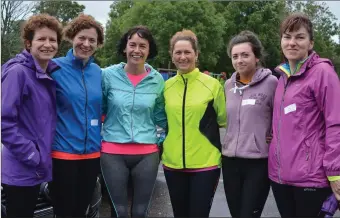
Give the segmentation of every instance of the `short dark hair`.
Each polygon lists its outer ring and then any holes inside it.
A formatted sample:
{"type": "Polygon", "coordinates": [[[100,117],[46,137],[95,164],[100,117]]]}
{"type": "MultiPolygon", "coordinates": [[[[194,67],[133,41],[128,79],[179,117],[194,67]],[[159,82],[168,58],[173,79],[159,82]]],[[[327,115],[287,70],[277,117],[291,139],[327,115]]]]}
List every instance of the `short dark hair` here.
{"type": "Polygon", "coordinates": [[[171,56],[174,49],[175,44],[179,41],[184,40],[184,41],[188,41],[191,43],[192,47],[196,54],[200,53],[199,52],[198,45],[198,40],[196,34],[190,30],[182,29],[184,30],[175,33],[172,37],[170,41],[170,50],[169,52],[171,56]]]}
{"type": "Polygon", "coordinates": [[[67,25],[63,30],[64,38],[69,41],[72,41],[77,34],[81,31],[85,29],[87,29],[94,28],[96,31],[98,36],[97,41],[97,45],[102,45],[104,42],[104,31],[102,25],[91,16],[90,15],[80,14],[79,16],[75,18],[69,23],[67,25]]]}
{"type": "Polygon", "coordinates": [[[62,37],[62,26],[60,22],[54,17],[47,14],[39,14],[31,16],[23,25],[22,28],[21,37],[24,43],[25,48],[28,49],[26,42],[27,40],[31,43],[34,37],[35,31],[38,29],[46,27],[56,32],[57,34],[57,41],[58,45],[60,45],[62,37]]]}
{"type": "Polygon", "coordinates": [[[155,40],[151,33],[151,31],[145,26],[140,25],[131,28],[123,35],[117,45],[118,56],[119,55],[123,55],[121,56],[126,57],[126,53],[124,51],[126,48],[128,40],[135,34],[136,34],[141,38],[146,39],[149,43],[149,54],[147,58],[147,59],[151,59],[157,56],[158,52],[155,40]]]}
{"type": "Polygon", "coordinates": [[[264,55],[264,49],[261,42],[258,38],[256,34],[250,31],[246,30],[244,31],[242,31],[237,35],[232,38],[229,43],[227,51],[229,57],[231,58],[231,52],[233,47],[238,44],[244,43],[248,43],[251,45],[253,53],[254,53],[255,57],[263,61],[264,55]]]}
{"type": "Polygon", "coordinates": [[[294,12],[285,18],[282,22],[280,28],[280,36],[282,39],[282,35],[287,32],[289,32],[296,31],[302,27],[305,27],[309,35],[310,40],[313,41],[314,39],[313,29],[313,25],[310,19],[304,14],[300,12],[294,12]]]}

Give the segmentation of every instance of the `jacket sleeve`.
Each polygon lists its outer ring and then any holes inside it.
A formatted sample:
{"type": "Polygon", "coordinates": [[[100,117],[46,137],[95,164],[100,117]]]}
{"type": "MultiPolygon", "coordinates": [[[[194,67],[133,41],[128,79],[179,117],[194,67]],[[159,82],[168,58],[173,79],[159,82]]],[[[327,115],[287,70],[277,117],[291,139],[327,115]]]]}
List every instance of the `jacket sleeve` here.
{"type": "Polygon", "coordinates": [[[325,152],[323,160],[323,165],[327,176],[340,176],[340,112],[339,96],[340,90],[340,81],[336,73],[333,68],[329,65],[323,64],[319,64],[323,67],[315,83],[315,95],[318,106],[321,110],[324,116],[325,122],[325,152]]]}
{"type": "Polygon", "coordinates": [[[2,72],[2,97],[1,102],[2,106],[1,121],[1,132],[2,134],[1,141],[4,146],[20,161],[28,165],[33,166],[37,166],[40,161],[40,155],[36,145],[34,142],[28,139],[20,133],[18,124],[19,116],[18,112],[23,103],[23,99],[25,95],[28,95],[25,79],[25,74],[19,65],[15,65],[6,72],[2,72]]]}
{"type": "Polygon", "coordinates": [[[154,109],[154,118],[156,125],[164,129],[167,129],[167,119],[165,111],[165,103],[164,94],[164,90],[165,84],[164,86],[164,81],[162,78],[161,83],[161,92],[157,98],[156,97],[156,101],[154,109]]]}
{"type": "Polygon", "coordinates": [[[219,82],[217,85],[218,86],[213,106],[216,112],[217,116],[217,122],[221,128],[226,126],[226,101],[223,87],[222,86],[219,82]]]}

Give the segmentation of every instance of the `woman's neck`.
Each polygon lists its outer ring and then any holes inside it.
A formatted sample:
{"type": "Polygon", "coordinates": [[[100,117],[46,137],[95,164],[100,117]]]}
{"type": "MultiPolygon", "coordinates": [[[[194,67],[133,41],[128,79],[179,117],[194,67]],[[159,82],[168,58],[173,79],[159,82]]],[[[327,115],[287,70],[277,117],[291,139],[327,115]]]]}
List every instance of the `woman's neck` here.
{"type": "Polygon", "coordinates": [[[187,70],[184,71],[178,70],[179,74],[187,74],[195,70],[195,68],[187,70]]]}
{"type": "Polygon", "coordinates": [[[254,75],[256,71],[257,70],[250,72],[252,73],[248,73],[240,74],[239,72],[240,80],[241,82],[247,84],[251,82],[254,75]]]}
{"type": "Polygon", "coordinates": [[[293,74],[295,73],[296,68],[298,61],[288,61],[290,69],[290,73],[293,74]]]}
{"type": "Polygon", "coordinates": [[[145,73],[145,69],[144,64],[142,65],[130,65],[127,63],[124,68],[125,71],[131,74],[138,75],[145,73]]]}
{"type": "Polygon", "coordinates": [[[43,71],[45,74],[48,66],[48,61],[38,61],[37,59],[37,62],[42,70],[43,70],[43,71]]]}

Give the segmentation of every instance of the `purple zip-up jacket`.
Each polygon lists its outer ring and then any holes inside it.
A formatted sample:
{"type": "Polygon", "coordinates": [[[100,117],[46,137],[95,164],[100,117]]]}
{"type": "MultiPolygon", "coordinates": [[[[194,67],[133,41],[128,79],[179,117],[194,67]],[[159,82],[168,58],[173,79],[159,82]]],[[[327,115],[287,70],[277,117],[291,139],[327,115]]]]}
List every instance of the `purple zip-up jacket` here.
{"type": "Polygon", "coordinates": [[[256,71],[251,82],[247,85],[242,85],[236,78],[237,73],[234,73],[230,79],[226,81],[225,85],[227,120],[227,127],[226,134],[223,140],[222,150],[222,154],[227,157],[254,158],[268,158],[268,145],[266,141],[266,136],[271,136],[272,120],[273,102],[275,91],[278,81],[269,69],[261,68],[256,71]]]}
{"type": "MultiPolygon", "coordinates": [[[[21,54],[10,60],[2,66],[2,72],[1,81],[2,85],[1,114],[1,131],[2,135],[1,140],[2,144],[1,155],[1,175],[2,183],[9,185],[20,186],[33,186],[47,181],[51,181],[52,177],[51,170],[52,166],[51,159],[51,147],[55,133],[56,117],[56,106],[55,97],[56,91],[55,82],[41,69],[39,65],[28,51],[24,50],[21,54]]],[[[49,73],[59,68],[54,62],[50,61],[47,70],[48,74],[49,73]]]]}
{"type": "Polygon", "coordinates": [[[289,77],[278,67],[275,69],[282,74],[277,87],[274,101],[273,122],[273,138],[269,150],[269,178],[275,182],[300,187],[329,187],[327,176],[340,176],[340,81],[330,61],[319,57],[314,51],[310,56],[301,67],[297,73],[289,77]]]}

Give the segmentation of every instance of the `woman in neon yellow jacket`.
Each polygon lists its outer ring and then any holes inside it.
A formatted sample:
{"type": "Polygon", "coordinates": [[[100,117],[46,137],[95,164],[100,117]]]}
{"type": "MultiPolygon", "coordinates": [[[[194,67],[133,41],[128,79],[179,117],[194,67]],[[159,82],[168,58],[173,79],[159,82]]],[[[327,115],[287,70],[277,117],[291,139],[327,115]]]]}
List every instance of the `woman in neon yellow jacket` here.
{"type": "Polygon", "coordinates": [[[175,34],[170,41],[170,52],[173,63],[177,66],[178,71],[176,76],[166,81],[164,93],[165,101],[165,106],[168,122],[168,134],[163,145],[163,149],[162,159],[165,176],[169,190],[173,211],[175,217],[208,217],[210,212],[211,204],[220,176],[221,148],[219,128],[225,126],[226,120],[225,99],[223,89],[218,80],[211,77],[200,72],[196,65],[198,57],[198,45],[196,36],[192,31],[184,30],[175,34]]]}

